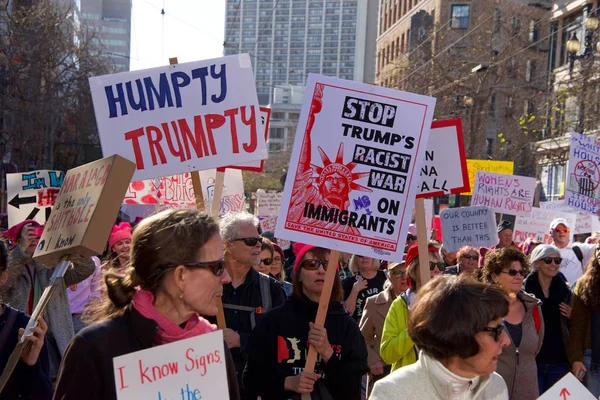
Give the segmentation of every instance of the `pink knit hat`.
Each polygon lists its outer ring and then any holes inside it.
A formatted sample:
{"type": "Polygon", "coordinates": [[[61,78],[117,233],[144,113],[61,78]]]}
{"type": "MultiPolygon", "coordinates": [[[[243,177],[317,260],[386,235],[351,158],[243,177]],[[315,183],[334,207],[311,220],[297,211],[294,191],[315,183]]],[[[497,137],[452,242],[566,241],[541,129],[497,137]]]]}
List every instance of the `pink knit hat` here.
{"type": "Polygon", "coordinates": [[[130,224],[126,222],[119,223],[121,224],[113,226],[112,231],[109,238],[109,249],[113,250],[112,249],[115,244],[122,240],[129,239],[132,237],[131,232],[131,228],[130,224]]]}

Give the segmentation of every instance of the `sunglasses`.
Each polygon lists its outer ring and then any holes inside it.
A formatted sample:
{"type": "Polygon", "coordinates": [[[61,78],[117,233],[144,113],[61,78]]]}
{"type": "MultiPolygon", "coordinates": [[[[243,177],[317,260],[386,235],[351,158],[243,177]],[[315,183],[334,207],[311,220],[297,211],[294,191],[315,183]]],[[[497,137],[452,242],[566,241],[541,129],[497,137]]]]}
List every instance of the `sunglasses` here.
{"type": "Polygon", "coordinates": [[[264,258],[266,259],[261,259],[261,263],[265,265],[266,266],[268,266],[272,264],[273,262],[273,258],[264,258]]]}
{"type": "Polygon", "coordinates": [[[569,233],[569,228],[562,228],[558,227],[553,230],[557,233],[569,233]]]}
{"type": "Polygon", "coordinates": [[[326,272],[327,268],[327,267],[329,260],[309,259],[304,261],[303,261],[300,266],[305,269],[311,271],[318,270],[318,269],[321,265],[326,272]]]}
{"type": "Polygon", "coordinates": [[[512,277],[517,276],[515,275],[520,274],[523,278],[525,275],[525,271],[523,270],[510,269],[507,271],[502,271],[502,273],[505,273],[511,276],[512,277]]]}
{"type": "Polygon", "coordinates": [[[478,260],[479,259],[479,255],[475,254],[476,255],[465,254],[464,253],[463,258],[468,259],[478,260]]]}
{"type": "Polygon", "coordinates": [[[412,241],[417,240],[417,236],[416,236],[409,234],[407,236],[407,240],[411,240],[412,241]]]}
{"type": "Polygon", "coordinates": [[[482,331],[487,332],[491,332],[493,335],[495,341],[499,343],[502,333],[506,327],[504,323],[504,322],[495,327],[486,327],[482,329],[482,331]]]}
{"type": "Polygon", "coordinates": [[[398,278],[404,278],[408,275],[407,274],[406,272],[398,271],[391,271],[390,274],[391,277],[398,278]]]}
{"type": "Polygon", "coordinates": [[[439,270],[442,271],[444,270],[445,264],[442,262],[434,262],[430,261],[429,264],[430,270],[433,271],[437,266],[439,270]]]}
{"type": "Polygon", "coordinates": [[[259,243],[263,244],[263,238],[261,237],[254,237],[250,238],[240,238],[233,240],[236,241],[243,241],[246,246],[253,247],[257,245],[259,243]]]}
{"type": "Polygon", "coordinates": [[[562,262],[562,258],[560,257],[553,257],[555,258],[550,257],[546,257],[541,260],[544,262],[544,263],[550,265],[553,261],[556,265],[560,265],[562,262]]]}
{"type": "Polygon", "coordinates": [[[210,269],[213,274],[217,276],[221,276],[225,269],[225,262],[223,258],[219,260],[207,262],[185,263],[179,264],[186,267],[191,268],[203,268],[210,269]]]}

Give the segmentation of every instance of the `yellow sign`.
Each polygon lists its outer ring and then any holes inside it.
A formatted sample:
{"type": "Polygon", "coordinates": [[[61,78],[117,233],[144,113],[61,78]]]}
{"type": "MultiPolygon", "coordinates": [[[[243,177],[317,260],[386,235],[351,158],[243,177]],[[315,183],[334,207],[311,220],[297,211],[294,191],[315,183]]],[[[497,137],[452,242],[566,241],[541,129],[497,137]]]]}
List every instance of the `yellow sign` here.
{"type": "Polygon", "coordinates": [[[512,175],[514,171],[514,162],[510,161],[500,161],[484,160],[480,160],[466,159],[470,187],[471,191],[467,193],[462,193],[462,195],[472,195],[472,190],[474,186],[476,172],[477,170],[497,173],[501,174],[505,174],[512,175]]]}

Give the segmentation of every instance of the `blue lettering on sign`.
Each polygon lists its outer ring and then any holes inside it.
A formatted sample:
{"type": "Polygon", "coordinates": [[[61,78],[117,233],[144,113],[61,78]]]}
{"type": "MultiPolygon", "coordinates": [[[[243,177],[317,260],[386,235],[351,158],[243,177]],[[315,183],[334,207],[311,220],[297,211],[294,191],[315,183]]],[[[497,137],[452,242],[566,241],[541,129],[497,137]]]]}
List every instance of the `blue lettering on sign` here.
{"type": "Polygon", "coordinates": [[[38,178],[37,175],[40,172],[34,172],[26,174],[22,174],[22,181],[27,183],[22,186],[22,190],[36,189],[45,188],[47,187],[45,180],[45,178],[38,178]]]}
{"type": "Polygon", "coordinates": [[[58,171],[50,171],[48,172],[49,178],[50,183],[49,181],[51,187],[59,188],[62,187],[65,175],[64,172],[58,171]]]}
{"type": "Polygon", "coordinates": [[[363,195],[356,199],[352,199],[355,207],[356,212],[357,211],[361,209],[370,207],[371,203],[369,197],[365,195],[363,195]]]}

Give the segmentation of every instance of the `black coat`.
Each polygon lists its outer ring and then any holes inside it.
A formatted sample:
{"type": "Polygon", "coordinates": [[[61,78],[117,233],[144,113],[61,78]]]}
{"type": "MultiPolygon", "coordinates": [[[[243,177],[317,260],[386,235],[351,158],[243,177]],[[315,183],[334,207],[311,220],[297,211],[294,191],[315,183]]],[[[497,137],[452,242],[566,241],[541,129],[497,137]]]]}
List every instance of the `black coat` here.
{"type": "MultiPolygon", "coordinates": [[[[247,349],[248,359],[243,378],[244,387],[247,391],[261,396],[262,400],[286,399],[295,395],[290,392],[284,392],[285,377],[298,375],[304,368],[306,362],[309,322],[314,322],[319,305],[305,298],[301,299],[292,297],[282,306],[274,309],[266,314],[258,324],[250,336],[247,349]]],[[[351,316],[347,314],[340,302],[331,302],[325,323],[329,342],[335,352],[327,363],[323,363],[321,357],[317,358],[315,372],[322,374],[321,381],[335,400],[361,400],[361,378],[368,370],[366,344],[357,324],[351,316]]]]}
{"type": "MultiPolygon", "coordinates": [[[[153,347],[153,338],[158,327],[155,321],[145,318],[130,305],[123,314],[109,320],[87,327],[78,333],[70,343],[66,351],[60,368],[57,386],[54,398],[62,400],[77,399],[95,400],[93,399],[116,400],[116,390],[112,358],[153,347]]],[[[225,343],[227,376],[229,388],[230,399],[239,399],[239,391],[235,371],[229,350],[225,343]]]]}

